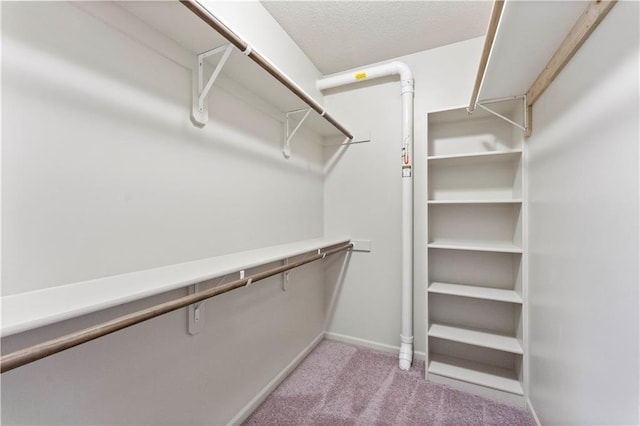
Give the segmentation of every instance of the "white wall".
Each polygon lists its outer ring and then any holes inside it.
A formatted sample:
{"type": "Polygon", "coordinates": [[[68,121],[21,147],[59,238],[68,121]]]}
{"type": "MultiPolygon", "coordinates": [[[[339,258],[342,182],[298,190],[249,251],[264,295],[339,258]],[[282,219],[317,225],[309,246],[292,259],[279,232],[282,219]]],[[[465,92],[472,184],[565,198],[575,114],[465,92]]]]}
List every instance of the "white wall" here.
{"type": "MultiPolygon", "coordinates": [[[[307,132],[298,136],[290,162],[281,153],[282,125],[216,86],[209,100],[211,120],[203,130],[190,124],[191,71],[170,58],[171,43],[158,34],[152,36],[153,49],[87,13],[91,5],[3,2],[2,7],[2,294],[7,295],[94,278],[315,237],[323,236],[323,152],[319,145],[305,141],[319,138],[307,132]]],[[[179,311],[2,375],[2,424],[219,424],[228,421],[323,330],[325,310],[322,267],[314,264],[291,274],[290,291],[282,292],[278,279],[207,302],[205,331],[193,337],[186,334],[186,312],[179,311]]],[[[183,293],[178,291],[2,340],[5,353],[183,293]]],[[[285,35],[259,20],[266,34],[260,42],[277,44],[285,35]]],[[[292,75],[314,67],[299,59],[286,65],[292,75]]],[[[118,17],[117,5],[95,3],[94,8],[109,8],[118,17]]],[[[142,31],[143,23],[133,21],[133,32],[142,31]]],[[[312,87],[318,70],[303,83],[312,87]]]]}
{"type": "MultiPolygon", "coordinates": [[[[400,85],[397,79],[388,78],[369,82],[350,91],[337,91],[326,96],[326,106],[356,134],[371,132],[372,142],[353,145],[338,154],[334,148],[327,148],[325,155],[330,159],[339,154],[339,161],[327,161],[334,165],[327,173],[325,180],[325,234],[348,232],[354,239],[367,239],[372,241],[372,253],[353,253],[329,331],[390,348],[398,347],[400,342],[401,300],[401,266],[400,261],[401,231],[401,118],[400,85]]],[[[414,195],[415,211],[414,324],[415,350],[425,352],[426,221],[420,219],[426,217],[426,155],[425,119],[428,111],[461,106],[468,102],[477,69],[483,37],[466,41],[399,58],[410,66],[415,78],[415,102],[414,195]]]]}
{"type": "Polygon", "coordinates": [[[3,30],[3,104],[12,106],[3,110],[3,216],[4,222],[3,295],[178,262],[323,235],[321,148],[313,144],[298,143],[293,146],[300,151],[293,161],[285,161],[280,151],[282,124],[248,107],[216,87],[211,98],[211,122],[202,130],[189,123],[191,72],[144,47],[73,6],[61,5],[5,6],[3,30]],[[15,15],[30,8],[35,16],[15,15]],[[47,20],[48,9],[57,16],[47,20]]]}
{"type": "Polygon", "coordinates": [[[639,142],[639,4],[635,2],[619,2],[533,108],[533,136],[529,139],[530,257],[529,301],[531,330],[530,337],[530,396],[542,424],[638,424],[639,395],[639,208],[638,204],[639,142]]]}

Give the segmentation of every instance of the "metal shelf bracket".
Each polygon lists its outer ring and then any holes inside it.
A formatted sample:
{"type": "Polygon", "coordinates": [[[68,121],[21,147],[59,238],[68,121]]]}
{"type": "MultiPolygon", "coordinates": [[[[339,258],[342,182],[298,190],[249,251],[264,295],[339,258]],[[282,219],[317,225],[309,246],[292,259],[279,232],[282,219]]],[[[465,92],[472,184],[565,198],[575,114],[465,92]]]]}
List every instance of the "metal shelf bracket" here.
{"type": "MultiPolygon", "coordinates": [[[[515,96],[503,98],[486,100],[481,102],[476,102],[476,106],[494,115],[516,127],[522,130],[526,134],[528,134],[530,114],[529,107],[527,103],[526,95],[522,95],[518,96],[515,96]],[[487,105],[488,104],[506,101],[517,99],[522,99],[523,103],[523,124],[520,124],[489,108],[487,105]]],[[[470,115],[473,111],[469,111],[470,115]]]]}
{"type": "MultiPolygon", "coordinates": [[[[188,333],[191,335],[195,335],[199,333],[202,329],[204,322],[204,301],[196,303],[189,306],[188,311],[188,333]]],[[[200,291],[200,284],[195,284],[189,287],[189,294],[193,294],[200,291]]]]}
{"type": "Polygon", "coordinates": [[[194,123],[201,127],[207,123],[208,119],[208,112],[207,97],[212,86],[222,70],[230,55],[233,48],[233,44],[227,44],[202,53],[197,56],[197,62],[193,72],[192,116],[194,123]],[[216,55],[222,53],[222,57],[216,66],[213,72],[206,83],[204,81],[204,75],[205,59],[210,56],[216,55]]]}
{"type": "Polygon", "coordinates": [[[310,108],[306,108],[292,111],[286,113],[285,126],[284,136],[283,153],[284,157],[288,159],[291,155],[291,140],[295,134],[302,125],[313,109],[310,108]],[[299,114],[301,113],[305,113],[303,117],[292,131],[290,131],[290,117],[295,114],[299,114]]]}
{"type": "MultiPolygon", "coordinates": [[[[204,326],[205,319],[204,314],[204,309],[205,301],[192,304],[188,308],[188,333],[191,335],[195,335],[199,333],[204,326]]],[[[200,283],[197,283],[189,286],[189,295],[194,294],[204,290],[200,287],[200,283]]],[[[215,287],[222,285],[229,275],[224,275],[212,286],[215,287]]]]}

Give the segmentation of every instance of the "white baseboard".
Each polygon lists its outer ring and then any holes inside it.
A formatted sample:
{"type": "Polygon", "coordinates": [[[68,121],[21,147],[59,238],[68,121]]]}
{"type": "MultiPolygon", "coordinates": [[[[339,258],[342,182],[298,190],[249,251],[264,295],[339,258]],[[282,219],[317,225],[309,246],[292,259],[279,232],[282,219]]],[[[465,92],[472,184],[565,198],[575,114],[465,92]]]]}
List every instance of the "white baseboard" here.
{"type": "Polygon", "coordinates": [[[247,404],[241,409],[239,413],[230,420],[226,425],[238,425],[245,421],[264,401],[289,375],[306,357],[324,338],[326,333],[322,332],[306,347],[295,357],[293,361],[289,364],[279,373],[247,404]]]}
{"type": "MultiPolygon", "coordinates": [[[[337,341],[354,345],[384,352],[398,354],[401,347],[363,339],[332,332],[326,332],[325,335],[326,339],[337,341]]],[[[425,360],[425,352],[414,351],[414,358],[416,359],[425,360]]]]}
{"type": "Polygon", "coordinates": [[[538,426],[542,426],[542,425],[532,404],[530,399],[528,397],[526,401],[528,411],[532,416],[537,425],[538,426]]]}

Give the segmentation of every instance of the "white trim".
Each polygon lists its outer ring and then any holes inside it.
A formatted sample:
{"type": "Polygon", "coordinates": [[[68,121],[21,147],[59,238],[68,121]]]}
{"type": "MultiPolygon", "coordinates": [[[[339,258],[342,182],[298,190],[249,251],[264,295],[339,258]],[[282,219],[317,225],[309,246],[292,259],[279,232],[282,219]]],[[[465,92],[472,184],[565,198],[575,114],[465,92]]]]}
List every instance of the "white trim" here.
{"type": "Polygon", "coordinates": [[[542,425],[532,404],[530,398],[526,398],[526,407],[529,412],[538,426],[542,426],[542,425]]]}
{"type": "MultiPolygon", "coordinates": [[[[350,336],[332,332],[326,332],[325,337],[326,339],[340,342],[371,349],[383,352],[397,354],[400,349],[400,346],[396,346],[350,336]]],[[[425,352],[414,351],[414,359],[425,360],[425,352]]]]}
{"type": "Polygon", "coordinates": [[[325,337],[325,333],[321,332],[318,336],[293,359],[294,360],[282,370],[261,390],[257,393],[255,397],[244,406],[226,425],[238,425],[243,423],[262,403],[291,373],[325,337]]]}
{"type": "Polygon", "coordinates": [[[525,142],[524,137],[521,143],[522,151],[521,161],[522,173],[521,196],[523,203],[521,206],[522,222],[522,244],[523,252],[521,262],[521,290],[523,299],[522,312],[521,318],[523,322],[522,343],[524,351],[522,367],[523,375],[522,374],[524,393],[525,397],[529,402],[530,394],[530,351],[530,317],[529,280],[530,276],[529,263],[529,230],[530,226],[529,215],[529,144],[525,142]]]}

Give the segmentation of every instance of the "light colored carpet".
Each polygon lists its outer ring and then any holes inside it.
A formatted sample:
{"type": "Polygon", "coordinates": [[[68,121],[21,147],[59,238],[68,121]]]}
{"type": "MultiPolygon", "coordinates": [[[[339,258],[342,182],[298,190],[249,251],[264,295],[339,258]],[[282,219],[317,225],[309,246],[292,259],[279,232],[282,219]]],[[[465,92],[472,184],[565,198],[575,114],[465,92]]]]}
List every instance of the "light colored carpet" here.
{"type": "Polygon", "coordinates": [[[529,414],[524,410],[426,381],[423,377],[424,362],[416,361],[409,373],[399,370],[396,356],[325,339],[266,400],[244,424],[248,426],[279,425],[441,425],[536,425],[529,414]]]}

